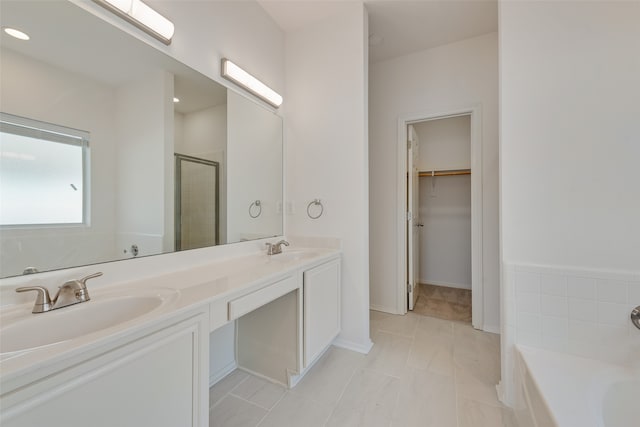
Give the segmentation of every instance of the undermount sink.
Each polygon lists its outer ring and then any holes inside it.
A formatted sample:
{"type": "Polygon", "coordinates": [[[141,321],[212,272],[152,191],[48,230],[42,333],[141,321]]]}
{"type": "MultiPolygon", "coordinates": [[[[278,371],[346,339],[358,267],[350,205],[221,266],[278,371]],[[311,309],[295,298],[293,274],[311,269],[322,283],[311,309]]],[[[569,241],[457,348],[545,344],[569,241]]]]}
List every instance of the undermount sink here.
{"type": "Polygon", "coordinates": [[[294,249],[292,250],[283,250],[283,252],[279,254],[271,255],[269,257],[270,260],[277,261],[285,262],[296,261],[311,258],[317,256],[319,253],[311,250],[306,250],[302,249],[298,250],[294,249]]]}
{"type": "Polygon", "coordinates": [[[0,319],[0,354],[4,355],[8,353],[19,352],[55,344],[74,339],[121,324],[148,314],[178,297],[177,291],[167,289],[151,291],[131,295],[115,294],[105,294],[92,297],[90,301],[43,313],[35,314],[30,313],[30,308],[22,306],[2,315],[0,319]]]}

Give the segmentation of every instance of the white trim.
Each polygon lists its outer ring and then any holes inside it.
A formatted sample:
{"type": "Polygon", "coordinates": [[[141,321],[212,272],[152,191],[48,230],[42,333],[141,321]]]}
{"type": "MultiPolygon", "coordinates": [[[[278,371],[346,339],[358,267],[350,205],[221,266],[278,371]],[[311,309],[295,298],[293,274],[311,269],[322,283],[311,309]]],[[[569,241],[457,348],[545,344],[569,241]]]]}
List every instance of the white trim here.
{"type": "Polygon", "coordinates": [[[484,323],[482,330],[485,332],[493,333],[499,335],[501,334],[501,329],[500,325],[492,325],[484,323]]]}
{"type": "Polygon", "coordinates": [[[443,287],[459,289],[467,290],[471,290],[471,286],[470,284],[466,284],[454,283],[442,281],[420,280],[418,280],[418,284],[421,285],[426,285],[443,287]]]}
{"type": "Polygon", "coordinates": [[[234,360],[221,369],[214,373],[210,373],[209,378],[209,388],[210,388],[217,383],[233,372],[238,366],[235,360],[234,360]]]}
{"type": "Polygon", "coordinates": [[[403,313],[397,313],[395,305],[391,307],[384,306],[380,305],[371,304],[370,306],[370,310],[387,313],[391,314],[405,314],[403,313]]]}
{"type": "Polygon", "coordinates": [[[343,348],[349,350],[355,351],[364,354],[368,354],[373,346],[374,343],[370,339],[365,345],[351,341],[345,340],[337,338],[333,341],[332,345],[336,347],[343,348]]]}
{"type": "Polygon", "coordinates": [[[482,250],[482,196],[482,109],[480,104],[472,106],[440,111],[434,111],[402,116],[398,119],[397,140],[397,214],[396,218],[397,228],[397,275],[396,312],[402,314],[407,312],[407,299],[406,286],[407,280],[406,265],[406,237],[405,233],[406,221],[405,213],[407,184],[406,185],[407,163],[406,154],[407,124],[466,115],[471,115],[471,199],[472,221],[472,325],[478,329],[484,329],[484,312],[482,250]]]}

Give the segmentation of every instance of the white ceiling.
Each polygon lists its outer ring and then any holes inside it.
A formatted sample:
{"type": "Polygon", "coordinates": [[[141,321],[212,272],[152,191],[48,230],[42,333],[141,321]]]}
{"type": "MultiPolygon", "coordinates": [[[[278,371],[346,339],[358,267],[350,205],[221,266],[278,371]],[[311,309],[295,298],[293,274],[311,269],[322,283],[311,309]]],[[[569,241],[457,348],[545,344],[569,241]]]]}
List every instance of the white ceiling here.
{"type": "MultiPolygon", "coordinates": [[[[369,53],[370,62],[377,62],[414,52],[492,32],[498,30],[497,0],[418,0],[414,1],[398,0],[364,0],[369,16],[369,36],[382,37],[382,43],[371,45],[369,53]]],[[[321,20],[339,12],[349,0],[257,0],[265,10],[284,31],[289,32],[321,20]]]]}

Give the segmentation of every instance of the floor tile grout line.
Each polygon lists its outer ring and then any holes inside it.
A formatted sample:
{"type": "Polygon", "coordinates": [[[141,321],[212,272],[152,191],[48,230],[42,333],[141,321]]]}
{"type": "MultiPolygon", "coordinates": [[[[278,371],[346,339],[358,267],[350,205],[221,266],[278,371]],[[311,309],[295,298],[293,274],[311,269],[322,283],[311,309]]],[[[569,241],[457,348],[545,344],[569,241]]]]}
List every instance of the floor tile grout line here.
{"type": "MultiPolygon", "coordinates": [[[[243,371],[238,371],[245,374],[245,377],[242,379],[226,393],[229,394],[231,393],[238,388],[238,387],[249,379],[250,374],[247,373],[243,371]]],[[[236,369],[238,369],[237,367],[236,369]]]]}
{"type": "Polygon", "coordinates": [[[276,408],[278,405],[284,398],[287,395],[288,391],[285,391],[277,402],[273,405],[271,409],[267,410],[267,412],[256,425],[255,427],[259,427],[269,415],[270,414],[271,414],[272,409],[276,408]]]}
{"type": "Polygon", "coordinates": [[[350,385],[359,369],[366,369],[361,365],[365,362],[359,362],[354,368],[349,379],[345,384],[342,389],[336,402],[333,406],[331,411],[329,415],[323,424],[323,426],[326,426],[338,407],[349,385],[350,385]]]}
{"type": "Polygon", "coordinates": [[[227,397],[232,397],[243,401],[250,404],[255,407],[266,411],[271,411],[247,399],[240,396],[236,395],[231,392],[229,392],[224,396],[227,397]]]}
{"type": "MultiPolygon", "coordinates": [[[[246,377],[239,382],[228,391],[224,393],[222,397],[216,401],[213,405],[209,405],[209,411],[218,405],[221,401],[241,384],[248,379],[248,373],[246,377]]],[[[211,393],[211,389],[215,388],[215,387],[235,372],[235,370],[228,374],[211,387],[209,389],[209,394],[211,393]]]]}
{"type": "MultiPolygon", "coordinates": [[[[250,400],[249,399],[236,394],[231,391],[227,393],[229,394],[228,395],[235,397],[250,403],[258,407],[267,411],[269,411],[282,399],[282,396],[278,399],[276,403],[272,406],[272,408],[266,408],[262,406],[257,403],[250,400]]],[[[286,394],[286,389],[283,394],[283,395],[286,394]]]]}

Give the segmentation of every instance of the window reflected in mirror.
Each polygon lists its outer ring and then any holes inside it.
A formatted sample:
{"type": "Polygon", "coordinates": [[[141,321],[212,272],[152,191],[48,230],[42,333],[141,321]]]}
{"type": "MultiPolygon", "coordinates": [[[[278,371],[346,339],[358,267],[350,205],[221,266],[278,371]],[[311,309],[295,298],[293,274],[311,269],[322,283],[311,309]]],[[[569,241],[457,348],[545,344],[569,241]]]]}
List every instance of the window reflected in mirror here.
{"type": "Polygon", "coordinates": [[[65,225],[86,223],[85,212],[84,174],[89,138],[89,133],[31,119],[0,113],[0,226],[65,225]]]}

